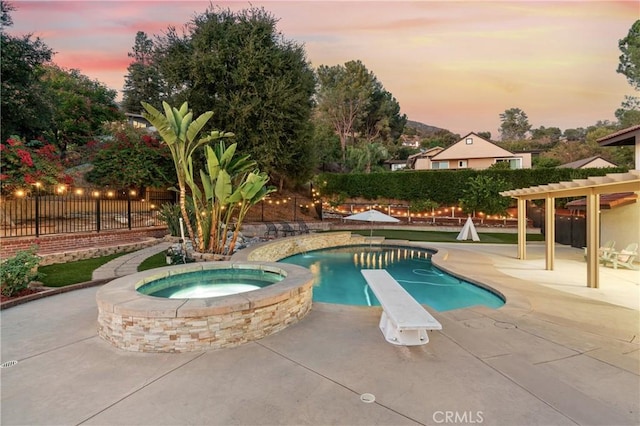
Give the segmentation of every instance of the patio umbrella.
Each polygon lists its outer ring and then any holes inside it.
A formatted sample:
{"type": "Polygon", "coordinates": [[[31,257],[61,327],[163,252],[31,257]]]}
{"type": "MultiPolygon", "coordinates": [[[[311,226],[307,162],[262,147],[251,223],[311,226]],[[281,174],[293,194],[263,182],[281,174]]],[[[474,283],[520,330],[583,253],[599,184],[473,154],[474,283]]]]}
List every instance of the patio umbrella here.
{"type": "MultiPolygon", "coordinates": [[[[374,222],[398,223],[400,220],[396,218],[380,212],[374,209],[370,209],[370,210],[363,212],[351,215],[344,218],[346,220],[351,220],[369,222],[372,224],[374,222]]],[[[370,237],[372,235],[373,225],[371,227],[370,237]]]]}

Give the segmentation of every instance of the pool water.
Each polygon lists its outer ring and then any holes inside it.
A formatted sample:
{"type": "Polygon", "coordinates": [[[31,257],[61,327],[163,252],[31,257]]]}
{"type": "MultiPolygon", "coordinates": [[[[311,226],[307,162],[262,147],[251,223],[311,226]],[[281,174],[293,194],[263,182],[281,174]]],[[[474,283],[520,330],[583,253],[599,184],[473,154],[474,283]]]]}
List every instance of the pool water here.
{"type": "Polygon", "coordinates": [[[178,299],[187,298],[201,298],[216,297],[256,290],[280,281],[285,277],[277,273],[255,269],[211,269],[167,276],[140,286],[137,291],[143,294],[158,297],[178,299]]]}
{"type": "Polygon", "coordinates": [[[360,272],[361,269],[386,269],[418,302],[441,312],[456,309],[479,305],[495,308],[504,306],[504,300],[492,292],[455,277],[440,270],[432,265],[429,251],[415,248],[385,246],[379,247],[359,246],[325,249],[298,254],[279,261],[306,267],[314,273],[315,279],[313,294],[313,301],[347,305],[376,306],[380,304],[360,272]]]}

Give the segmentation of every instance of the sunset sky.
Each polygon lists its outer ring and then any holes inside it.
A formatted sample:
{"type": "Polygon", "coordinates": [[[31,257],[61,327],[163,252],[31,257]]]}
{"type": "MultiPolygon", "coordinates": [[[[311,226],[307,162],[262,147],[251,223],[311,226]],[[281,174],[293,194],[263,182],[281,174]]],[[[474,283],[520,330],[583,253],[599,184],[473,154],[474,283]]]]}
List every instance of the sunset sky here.
{"type": "MultiPolygon", "coordinates": [[[[470,132],[490,131],[497,139],[500,122],[499,114],[510,108],[520,108],[526,113],[532,127],[584,128],[600,120],[615,120],[614,113],[626,95],[637,95],[621,74],[616,73],[620,54],[618,43],[640,16],[640,1],[473,1],[251,1],[251,5],[264,8],[279,19],[279,29],[287,39],[303,43],[312,66],[341,64],[358,58],[397,99],[408,118],[464,135],[470,132]]],[[[14,35],[32,33],[57,52],[53,61],[61,67],[78,69],[85,75],[121,92],[136,32],[144,31],[150,36],[161,34],[168,26],[181,27],[195,15],[206,11],[209,1],[10,1],[17,9],[11,14],[15,25],[8,30],[14,35]]],[[[212,4],[236,10],[251,7],[248,1],[216,1],[212,4]]]]}

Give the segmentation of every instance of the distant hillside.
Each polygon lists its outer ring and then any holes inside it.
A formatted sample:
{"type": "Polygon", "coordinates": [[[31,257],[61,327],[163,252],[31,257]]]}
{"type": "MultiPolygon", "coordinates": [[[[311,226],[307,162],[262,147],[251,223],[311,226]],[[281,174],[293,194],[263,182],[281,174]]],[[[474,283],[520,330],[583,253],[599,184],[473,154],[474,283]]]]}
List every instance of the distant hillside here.
{"type": "Polygon", "coordinates": [[[417,121],[407,120],[405,127],[415,129],[416,133],[420,136],[428,136],[432,135],[437,132],[445,129],[440,128],[422,123],[417,121]]]}

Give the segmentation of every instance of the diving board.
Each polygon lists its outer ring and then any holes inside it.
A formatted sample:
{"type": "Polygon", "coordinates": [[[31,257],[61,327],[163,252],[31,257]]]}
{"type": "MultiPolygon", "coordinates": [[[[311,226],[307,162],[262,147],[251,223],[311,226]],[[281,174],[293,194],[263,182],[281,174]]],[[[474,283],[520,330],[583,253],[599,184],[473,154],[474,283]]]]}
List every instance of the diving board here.
{"type": "Polygon", "coordinates": [[[420,304],[384,269],[365,269],[360,271],[383,308],[379,326],[387,341],[393,344],[409,346],[427,344],[429,340],[426,330],[442,330],[441,324],[420,304]]]}

